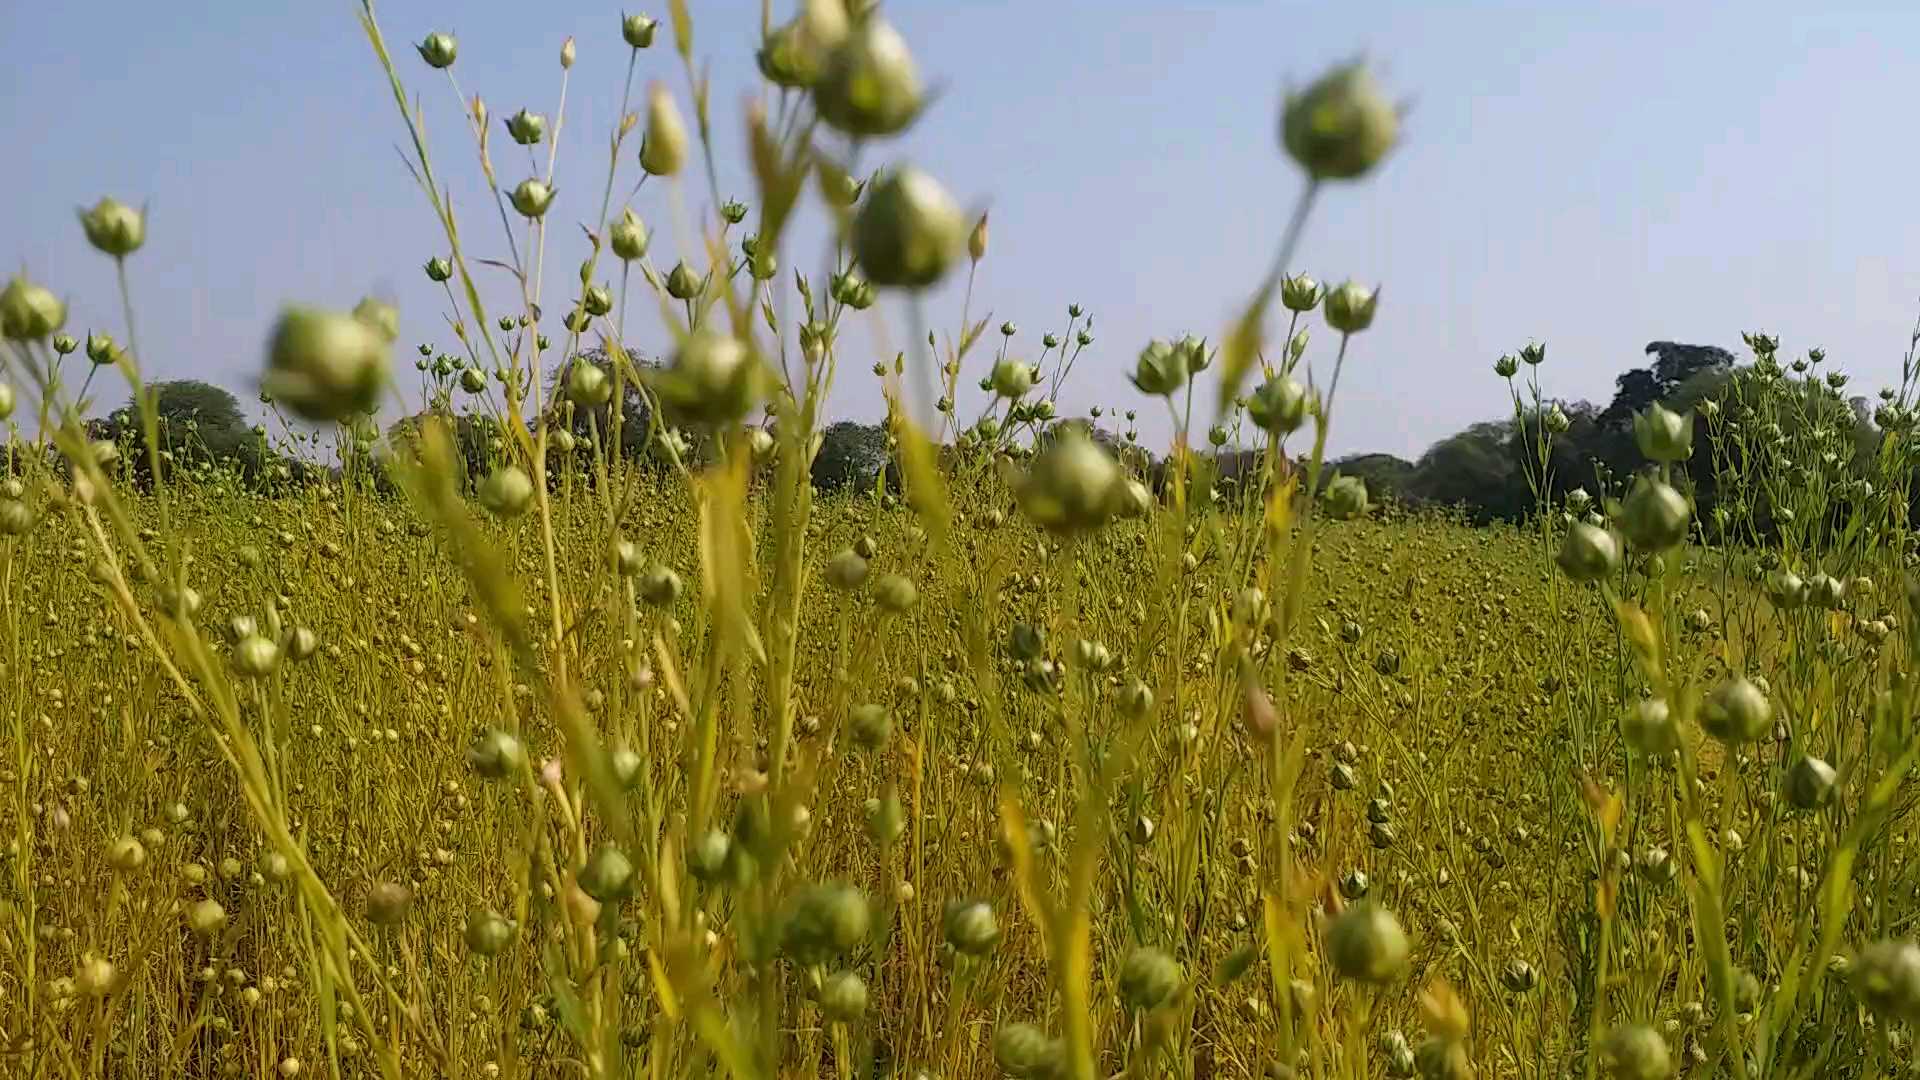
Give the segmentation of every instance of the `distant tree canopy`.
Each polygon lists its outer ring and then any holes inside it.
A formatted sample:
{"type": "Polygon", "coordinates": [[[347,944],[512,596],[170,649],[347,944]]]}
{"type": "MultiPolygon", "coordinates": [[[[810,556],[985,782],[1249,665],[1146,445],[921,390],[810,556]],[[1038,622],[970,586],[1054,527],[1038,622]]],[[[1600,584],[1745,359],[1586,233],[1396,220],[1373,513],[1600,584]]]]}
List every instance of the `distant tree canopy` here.
{"type": "Polygon", "coordinates": [[[1649,367],[1631,369],[1616,378],[1616,392],[1612,403],[1597,418],[1600,425],[1607,428],[1630,426],[1633,415],[1656,403],[1668,401],[1683,384],[1706,372],[1731,370],[1735,362],[1734,354],[1715,346],[1690,345],[1658,340],[1646,346],[1645,353],[1657,358],[1649,367]]]}
{"type": "Polygon", "coordinates": [[[1331,472],[1337,471],[1341,475],[1357,477],[1364,482],[1371,496],[1377,500],[1408,501],[1410,487],[1417,468],[1416,464],[1388,453],[1375,452],[1351,455],[1333,462],[1331,472]]]}
{"type": "Polygon", "coordinates": [[[890,463],[887,434],[882,425],[840,421],[830,425],[821,433],[819,448],[812,462],[811,475],[813,486],[822,491],[871,490],[878,476],[890,463]]]}
{"type": "MultiPolygon", "coordinates": [[[[455,447],[465,467],[468,477],[475,479],[484,476],[501,456],[495,441],[500,434],[499,424],[490,413],[463,413],[446,418],[455,447]]],[[[395,421],[388,426],[385,435],[390,444],[401,445],[416,439],[432,412],[422,411],[395,421]]]]}
{"type": "MultiPolygon", "coordinates": [[[[255,476],[273,457],[248,421],[233,393],[197,379],[154,382],[147,387],[155,406],[158,449],[168,454],[174,469],[203,464],[236,465],[245,476],[255,476]]],[[[131,449],[129,466],[144,477],[149,468],[145,429],[136,402],[131,399],[118,410],[90,424],[92,437],[116,440],[131,449]]]]}
{"type": "MultiPolygon", "coordinates": [[[[1578,486],[1600,494],[1610,480],[1617,484],[1645,466],[1633,433],[1633,417],[1658,402],[1671,410],[1697,412],[1708,401],[1736,416],[1753,394],[1753,368],[1736,366],[1734,354],[1717,346],[1655,341],[1645,348],[1654,361],[1617,376],[1614,397],[1604,408],[1578,401],[1550,403],[1566,420],[1566,429],[1552,436],[1546,496],[1557,500],[1578,486]]],[[[1371,490],[1397,495],[1409,503],[1458,506],[1472,521],[1519,520],[1539,505],[1525,462],[1533,457],[1543,417],[1525,414],[1477,423],[1434,443],[1415,463],[1405,463],[1385,455],[1360,455],[1340,462],[1341,471],[1364,476],[1371,490]]],[[[1856,461],[1872,453],[1878,439],[1865,398],[1843,399],[1835,388],[1813,377],[1786,376],[1779,380],[1802,399],[1793,424],[1816,424],[1851,433],[1856,461]]],[[[1720,497],[1706,424],[1696,418],[1692,458],[1683,465],[1701,516],[1709,515],[1720,497]]]]}
{"type": "MultiPolygon", "coordinates": [[[[1582,401],[1558,401],[1473,425],[1437,441],[1412,462],[1387,453],[1358,453],[1329,463],[1321,482],[1337,474],[1360,478],[1376,500],[1459,508],[1470,522],[1517,521],[1536,511],[1542,497],[1557,501],[1578,486],[1598,495],[1618,492],[1626,479],[1646,466],[1633,434],[1634,417],[1656,404],[1696,414],[1710,404],[1727,430],[1761,431],[1768,446],[1804,445],[1817,431],[1822,460],[1862,472],[1881,449],[1881,434],[1867,399],[1843,396],[1844,378],[1796,361],[1788,370],[1737,365],[1733,353],[1716,346],[1654,341],[1644,351],[1650,362],[1617,375],[1613,397],[1604,407],[1582,401]],[[1544,481],[1533,459],[1549,427],[1550,460],[1544,481]],[[1772,400],[1757,414],[1753,402],[1772,400]]],[[[204,464],[231,466],[247,477],[270,475],[299,479],[315,468],[275,454],[255,431],[232,393],[197,379],[150,383],[165,467],[188,470],[204,464]]],[[[573,435],[574,449],[550,441],[551,455],[587,455],[618,433],[619,453],[631,460],[657,459],[659,442],[648,397],[636,379],[625,379],[616,426],[613,404],[588,409],[569,402],[566,389],[575,364],[591,364],[613,376],[612,362],[603,347],[578,353],[552,371],[546,394],[548,422],[573,435]]],[[[842,419],[821,430],[809,476],[822,491],[901,490],[886,425],[842,419]]],[[[1165,491],[1170,464],[1088,418],[1069,418],[1037,430],[1036,452],[1068,430],[1080,428],[1157,491],[1165,491]]],[[[447,416],[470,477],[479,478],[503,458],[501,424],[487,409],[447,416]]],[[[127,450],[126,467],[145,480],[150,465],[136,402],[87,423],[92,438],[117,440],[127,450]]],[[[1716,463],[1704,422],[1696,421],[1692,458],[1680,466],[1704,522],[1720,504],[1716,463]]],[[[1228,488],[1261,476],[1266,450],[1229,446],[1199,452],[1206,462],[1200,475],[1228,488]]],[[[1767,491],[1725,492],[1728,509],[1746,509],[1752,522],[1771,521],[1767,491]]],[[[416,436],[429,411],[393,421],[385,435],[396,445],[416,436]]],[[[692,433],[687,462],[697,465],[708,448],[692,433]]],[[[958,446],[946,446],[940,457],[951,465],[966,457],[958,446]]],[[[1281,476],[1297,466],[1284,458],[1276,463],[1281,476]]],[[[641,372],[656,365],[636,360],[641,372]]]]}
{"type": "MultiPolygon", "coordinates": [[[[603,346],[579,352],[555,369],[547,396],[551,409],[564,413],[568,419],[566,427],[583,447],[590,445],[596,431],[602,443],[613,437],[613,404],[589,409],[574,405],[566,399],[565,389],[575,364],[591,364],[607,374],[610,385],[623,386],[619,437],[621,456],[635,460],[649,457],[652,451],[650,439],[658,434],[651,429],[652,412],[648,400],[637,381],[631,378],[616,380],[615,364],[603,346]]],[[[657,363],[628,354],[635,368],[643,372],[658,367],[657,363]]]]}

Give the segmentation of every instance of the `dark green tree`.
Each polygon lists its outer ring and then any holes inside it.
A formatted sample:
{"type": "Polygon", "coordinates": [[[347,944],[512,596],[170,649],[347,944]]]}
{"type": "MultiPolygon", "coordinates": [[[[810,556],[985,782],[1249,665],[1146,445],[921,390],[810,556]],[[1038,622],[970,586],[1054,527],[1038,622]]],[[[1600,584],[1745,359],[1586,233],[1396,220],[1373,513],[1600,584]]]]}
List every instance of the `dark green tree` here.
{"type": "MultiPolygon", "coordinates": [[[[187,379],[155,382],[145,388],[154,407],[157,448],[163,455],[163,469],[181,470],[206,465],[234,467],[250,479],[259,476],[263,468],[277,461],[246,417],[233,393],[203,381],[187,379]]],[[[127,449],[129,466],[142,480],[151,479],[146,429],[137,403],[130,398],[124,406],[91,425],[93,437],[115,440],[127,449]]]]}
{"type": "Polygon", "coordinates": [[[889,466],[891,459],[885,427],[877,424],[864,424],[852,421],[838,421],[821,432],[819,448],[811,465],[811,479],[815,488],[822,491],[871,490],[877,476],[889,466]]]}
{"type": "MultiPolygon", "coordinates": [[[[555,369],[548,391],[549,409],[566,420],[563,426],[572,433],[582,454],[590,448],[596,431],[603,445],[613,438],[612,404],[595,408],[583,408],[568,401],[565,391],[574,363],[590,364],[605,372],[611,385],[616,384],[613,360],[603,346],[578,353],[555,369]]],[[[653,414],[650,402],[641,385],[630,373],[624,384],[619,435],[620,453],[631,461],[654,457],[650,440],[658,435],[650,422],[653,414]]],[[[640,375],[658,368],[658,363],[629,352],[629,360],[640,375]]]]}

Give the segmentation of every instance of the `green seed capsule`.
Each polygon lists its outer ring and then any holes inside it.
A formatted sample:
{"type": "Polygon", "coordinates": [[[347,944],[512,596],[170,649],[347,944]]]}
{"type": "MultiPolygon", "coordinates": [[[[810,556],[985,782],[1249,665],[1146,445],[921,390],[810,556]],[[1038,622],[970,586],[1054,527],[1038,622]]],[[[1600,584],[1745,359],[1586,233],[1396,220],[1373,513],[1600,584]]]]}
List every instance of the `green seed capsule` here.
{"type": "Polygon", "coordinates": [[[1530,992],[1538,985],[1538,974],[1535,968],[1525,960],[1515,959],[1508,964],[1501,975],[1502,985],[1511,993],[1518,995],[1530,992]]]}
{"type": "Polygon", "coordinates": [[[285,405],[301,417],[312,422],[336,422],[375,411],[388,379],[389,362],[388,344],[381,331],[360,318],[303,308],[290,308],[281,315],[270,340],[263,389],[274,401],[285,405]]]}
{"type": "Polygon", "coordinates": [[[876,580],[873,592],[875,601],[882,610],[894,614],[902,614],[910,610],[917,604],[918,596],[917,589],[911,580],[898,574],[887,574],[876,580]]]}
{"type": "Polygon", "coordinates": [[[533,480],[518,466],[506,466],[494,470],[481,485],[477,495],[481,505],[496,516],[504,518],[520,517],[531,507],[534,494],[533,480]]]}
{"type": "Polygon", "coordinates": [[[851,591],[859,587],[866,579],[868,572],[868,561],[852,550],[842,550],[830,558],[826,566],[825,577],[830,585],[842,591],[851,591]]]}
{"type": "Polygon", "coordinates": [[[697,880],[708,882],[719,880],[726,868],[733,849],[731,839],[724,830],[712,828],[689,846],[687,857],[689,872],[697,880]]]}
{"type": "Polygon", "coordinates": [[[1335,520],[1346,520],[1365,515],[1370,508],[1365,483],[1358,477],[1336,475],[1328,484],[1322,496],[1322,504],[1329,516],[1335,520]]]}
{"type": "Polygon", "coordinates": [[[1675,1066],[1665,1040],[1653,1028],[1642,1025],[1626,1025],[1610,1031],[1598,1048],[1599,1057],[1607,1076],[1619,1080],[1667,1080],[1674,1075],[1675,1066]]]}
{"type": "Polygon", "coordinates": [[[1185,364],[1186,354],[1173,348],[1167,341],[1154,339],[1139,354],[1130,379],[1138,390],[1152,396],[1169,396],[1187,381],[1188,373],[1185,364]]]}
{"type": "Polygon", "coordinates": [[[660,607],[668,606],[677,600],[682,590],[681,580],[678,574],[664,566],[656,563],[651,565],[640,575],[637,590],[642,600],[651,606],[660,607]]]}
{"type": "Polygon", "coordinates": [[[1666,754],[1677,750],[1679,743],[1679,731],[1672,718],[1669,706],[1663,699],[1651,698],[1637,701],[1623,713],[1620,724],[1623,739],[1631,749],[1643,754],[1666,754]]]}
{"type": "Polygon", "coordinates": [[[1390,984],[1404,977],[1408,966],[1410,950],[1407,938],[1397,919],[1388,911],[1370,902],[1362,902],[1349,908],[1336,918],[1327,930],[1326,945],[1328,956],[1335,971],[1342,977],[1378,985],[1390,984]]]}
{"type": "Polygon", "coordinates": [[[279,646],[263,636],[250,634],[241,639],[235,646],[234,667],[242,675],[251,678],[262,678],[272,673],[277,667],[280,656],[279,646]]]}
{"type": "Polygon", "coordinates": [[[943,929],[946,940],[957,952],[971,956],[982,956],[992,950],[1000,938],[1000,930],[991,906],[983,900],[949,902],[943,916],[943,929]]]}
{"type": "Polygon", "coordinates": [[[495,729],[489,729],[480,736],[468,753],[468,761],[472,768],[483,777],[489,779],[503,779],[516,773],[525,766],[526,758],[524,748],[518,739],[508,733],[495,729]]]}
{"type": "Polygon", "coordinates": [[[1692,413],[1675,413],[1656,402],[1645,411],[1634,416],[1633,429],[1636,442],[1642,454],[1650,461],[1668,463],[1686,461],[1692,454],[1692,413]]]}
{"type": "Polygon", "coordinates": [[[1045,530],[1062,535],[1095,530],[1107,524],[1118,512],[1125,475],[1114,458],[1076,426],[1053,438],[1016,486],[1023,511],[1045,530]]]}
{"type": "Polygon", "coordinates": [[[11,498],[0,498],[0,536],[16,537],[25,535],[32,530],[36,522],[36,516],[31,508],[22,500],[11,498]]]}
{"type": "Polygon", "coordinates": [[[1556,557],[1556,563],[1571,580],[1583,583],[1601,581],[1617,573],[1621,558],[1619,546],[1614,537],[1603,529],[1584,522],[1573,524],[1566,534],[1556,557]]]}
{"type": "Polygon", "coordinates": [[[636,788],[643,776],[644,762],[640,755],[630,748],[622,746],[614,749],[609,756],[609,766],[616,782],[625,790],[630,791],[636,788]]]}
{"type": "Polygon", "coordinates": [[[1248,415],[1255,425],[1270,434],[1283,438],[1297,430],[1306,420],[1309,409],[1309,397],[1306,388],[1298,381],[1287,375],[1275,375],[1257,388],[1247,405],[1248,415]]]}
{"type": "Polygon", "coordinates": [[[1398,111],[1385,97],[1367,69],[1357,63],[1341,66],[1309,85],[1303,92],[1288,95],[1281,117],[1281,140],[1288,154],[1315,180],[1344,180],[1356,178],[1371,170],[1392,148],[1398,138],[1398,111]]]}
{"type": "Polygon", "coordinates": [[[415,47],[424,61],[436,69],[445,69],[453,64],[457,56],[457,41],[451,34],[437,32],[431,34],[415,47]]]}
{"type": "Polygon", "coordinates": [[[655,82],[649,91],[648,125],[640,151],[640,164],[647,174],[655,176],[670,176],[679,172],[684,165],[687,152],[687,133],[674,101],[664,84],[655,82]]]}
{"type": "Polygon", "coordinates": [[[870,914],[865,895],[854,887],[837,883],[804,885],[790,897],[786,906],[782,934],[783,948],[801,962],[823,962],[843,955],[866,941],[870,931],[870,914]]]}
{"type": "Polygon", "coordinates": [[[630,209],[625,209],[621,218],[609,227],[609,245],[615,256],[626,262],[634,261],[644,257],[649,246],[649,236],[643,221],[630,209]]]}
{"type": "Polygon", "coordinates": [[[1886,1020],[1912,1022],[1920,1017],[1920,947],[1906,941],[1888,939],[1873,943],[1860,950],[1847,969],[1848,983],[1861,1002],[1877,1015],[1886,1020]]]}
{"type": "Polygon", "coordinates": [[[1369,328],[1374,318],[1379,297],[1379,289],[1368,289],[1348,280],[1327,293],[1323,306],[1323,314],[1330,327],[1344,334],[1358,333],[1369,328]]]}
{"type": "Polygon", "coordinates": [[[839,1023],[853,1023],[861,1019],[867,1010],[868,1000],[867,986],[862,978],[854,972],[842,971],[829,976],[823,984],[820,993],[820,1003],[823,1014],[831,1021],[839,1023]]]}
{"type": "Polygon", "coordinates": [[[642,49],[649,48],[653,42],[658,25],[658,21],[643,14],[623,15],[622,24],[622,35],[625,42],[634,49],[642,49]]]}
{"type": "Polygon", "coordinates": [[[680,422],[715,427],[741,420],[765,398],[765,377],[760,363],[736,337],[703,328],[694,332],[681,346],[668,369],[651,373],[651,381],[665,408],[680,422]]]}
{"type": "Polygon", "coordinates": [[[463,936],[467,949],[476,956],[493,957],[500,953],[511,941],[514,936],[513,926],[505,918],[491,911],[481,911],[470,916],[465,926],[463,936]]]}
{"type": "Polygon", "coordinates": [[[526,146],[538,144],[547,136],[547,120],[543,115],[532,113],[523,108],[504,121],[507,130],[516,143],[526,146]]]}
{"type": "Polygon", "coordinates": [[[1765,693],[1752,681],[1744,677],[1734,677],[1721,682],[1708,696],[1701,710],[1701,725],[1707,734],[1731,745],[1759,740],[1771,732],[1772,708],[1765,693]]]}
{"type": "Polygon", "coordinates": [[[860,206],[853,223],[851,240],[854,255],[867,280],[877,286],[916,289],[937,283],[960,253],[967,227],[960,210],[942,186],[929,175],[909,166],[892,170],[876,183],[860,206]]]}
{"type": "Polygon", "coordinates": [[[990,378],[995,393],[1003,398],[1018,399],[1027,393],[1034,384],[1034,368],[1025,362],[1009,359],[998,361],[993,369],[990,378]]]}
{"type": "Polygon", "coordinates": [[[1177,962],[1164,951],[1150,947],[1140,947],[1133,950],[1123,963],[1118,981],[1121,997],[1132,1009],[1151,1010],[1167,1004],[1180,990],[1184,977],[1177,962]]]}
{"type": "Polygon", "coordinates": [[[188,926],[193,933],[204,938],[210,938],[220,933],[226,926],[227,914],[222,905],[211,899],[203,899],[192,904],[187,908],[186,919],[188,926]]]}
{"type": "Polygon", "coordinates": [[[814,103],[822,119],[843,133],[859,138],[896,134],[912,123],[922,109],[923,95],[918,72],[904,39],[877,15],[869,14],[833,47],[813,88],[814,103]]]}
{"type": "Polygon", "coordinates": [[[602,903],[616,902],[630,897],[635,871],[631,862],[620,848],[604,842],[592,852],[576,877],[580,887],[589,897],[602,903]]]}
{"type": "Polygon", "coordinates": [[[1692,511],[1685,497],[1671,486],[1650,477],[1644,476],[1636,480],[1621,508],[1620,526],[1629,543],[1646,552],[1661,552],[1676,546],[1686,538],[1692,511]]]}
{"type": "Polygon", "coordinates": [[[87,239],[98,251],[121,259],[138,250],[144,243],[146,227],[144,213],[113,199],[103,197],[90,209],[80,211],[80,219],[87,239]]]}
{"type": "Polygon", "coordinates": [[[537,179],[529,178],[515,187],[509,196],[509,200],[516,211],[529,219],[537,219],[543,217],[551,205],[556,193],[551,186],[537,179]]]}
{"type": "Polygon", "coordinates": [[[585,409],[595,409],[606,405],[611,401],[613,390],[612,380],[605,369],[591,362],[576,358],[568,367],[567,392],[569,400],[579,407],[585,409]]]}
{"type": "Polygon", "coordinates": [[[1284,279],[1281,286],[1281,299],[1283,306],[1293,313],[1304,313],[1310,311],[1319,305],[1325,294],[1323,286],[1310,276],[1304,273],[1298,273],[1284,279]]]}
{"type": "Polygon", "coordinates": [[[857,746],[870,750],[884,747],[889,740],[891,732],[891,718],[885,706],[875,703],[866,703],[854,706],[849,715],[849,728],[851,737],[857,746]]]}
{"type": "Polygon", "coordinates": [[[1052,1080],[1064,1065],[1065,1051],[1062,1041],[1048,1036],[1034,1025],[1018,1022],[1002,1025],[995,1033],[993,1047],[995,1062],[1006,1075],[1016,1080],[1052,1080]]]}
{"type": "Polygon", "coordinates": [[[16,275],[0,293],[0,335],[10,340],[42,340],[59,329],[66,319],[66,305],[51,291],[27,280],[24,276],[16,275]]]}
{"type": "Polygon", "coordinates": [[[1836,770],[1821,758],[1803,755],[1795,760],[1788,770],[1785,780],[1785,792],[1789,803],[1796,809],[1811,811],[1820,808],[1831,799],[1836,779],[1836,770]]]}
{"type": "Polygon", "coordinates": [[[109,865],[121,873],[131,873],[144,866],[147,858],[147,850],[140,840],[132,836],[122,836],[108,846],[107,857],[109,865]]]}

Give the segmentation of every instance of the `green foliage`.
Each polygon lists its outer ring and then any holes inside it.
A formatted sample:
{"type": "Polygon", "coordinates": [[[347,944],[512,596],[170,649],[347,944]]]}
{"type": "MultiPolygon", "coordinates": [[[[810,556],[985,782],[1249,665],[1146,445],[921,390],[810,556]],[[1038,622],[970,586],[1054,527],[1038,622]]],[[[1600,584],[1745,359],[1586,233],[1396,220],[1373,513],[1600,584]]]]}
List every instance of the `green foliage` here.
{"type": "MultiPolygon", "coordinates": [[[[157,448],[163,455],[163,469],[191,470],[213,466],[234,468],[248,478],[258,477],[266,466],[281,461],[244,415],[236,397],[227,390],[197,379],[154,382],[145,388],[152,399],[157,448]]],[[[145,480],[150,470],[146,426],[140,418],[139,402],[131,400],[93,427],[94,437],[120,443],[131,468],[145,480]]]]}
{"type": "Polygon", "coordinates": [[[813,486],[823,491],[871,491],[877,479],[891,464],[887,432],[882,425],[839,420],[821,431],[820,444],[811,464],[810,473],[813,486]]]}

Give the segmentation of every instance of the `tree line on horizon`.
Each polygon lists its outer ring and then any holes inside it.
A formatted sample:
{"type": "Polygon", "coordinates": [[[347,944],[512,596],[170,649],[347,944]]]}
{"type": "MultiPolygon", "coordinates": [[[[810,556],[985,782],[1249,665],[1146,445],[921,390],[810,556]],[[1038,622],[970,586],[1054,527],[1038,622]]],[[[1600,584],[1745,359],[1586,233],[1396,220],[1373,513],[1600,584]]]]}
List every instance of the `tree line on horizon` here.
{"type": "MultiPolygon", "coordinates": [[[[1415,508],[1452,508],[1473,524],[1520,521],[1534,512],[1541,494],[1557,503],[1577,487],[1601,496],[1639,467],[1632,418],[1657,403],[1679,412],[1725,401],[1748,368],[1722,347],[1657,341],[1645,347],[1651,362],[1619,374],[1609,403],[1541,399],[1536,409],[1518,388],[1514,408],[1503,418],[1478,422],[1438,440],[1414,461],[1386,453],[1357,453],[1335,460],[1329,472],[1362,478],[1374,500],[1415,508]],[[1545,424],[1551,431],[1551,464],[1543,491],[1523,466],[1545,424]]],[[[162,441],[171,468],[228,466],[250,482],[302,482],[342,471],[342,463],[324,467],[270,444],[263,428],[250,422],[232,392],[204,381],[187,379],[154,383],[162,441]]],[[[883,424],[843,418],[824,427],[811,473],[816,489],[826,492],[874,490],[893,487],[891,442],[883,424]]],[[[1844,378],[1826,377],[1798,362],[1791,381],[1805,402],[1806,423],[1832,423],[1851,433],[1856,461],[1864,467],[1878,443],[1878,428],[1867,398],[1841,396],[1844,378]]],[[[494,455],[495,419],[484,411],[456,412],[445,394],[431,407],[390,423],[385,433],[390,440],[403,439],[433,411],[449,417],[471,476],[483,476],[494,455]]],[[[647,397],[629,383],[620,406],[620,452],[633,461],[657,458],[647,397]]],[[[145,436],[129,404],[89,423],[94,438],[118,444],[135,476],[146,480],[145,436]]],[[[585,454],[595,437],[605,440],[615,429],[611,403],[597,410],[573,410],[549,417],[563,436],[558,453],[585,454]]],[[[1710,440],[1697,429],[1691,459],[1684,465],[1702,521],[1710,518],[1717,496],[1710,440]]],[[[1081,417],[1055,423],[1080,423],[1159,488],[1167,461],[1090,420],[1081,417]]],[[[1266,451],[1226,445],[1207,449],[1221,483],[1256,474],[1266,451]]],[[[373,430],[344,443],[346,456],[371,452],[373,430]]],[[[569,361],[607,365],[604,353],[590,350],[569,361]]],[[[564,363],[552,375],[557,390],[568,371],[564,363]]],[[[692,444],[681,451],[698,461],[700,448],[692,444]]]]}

